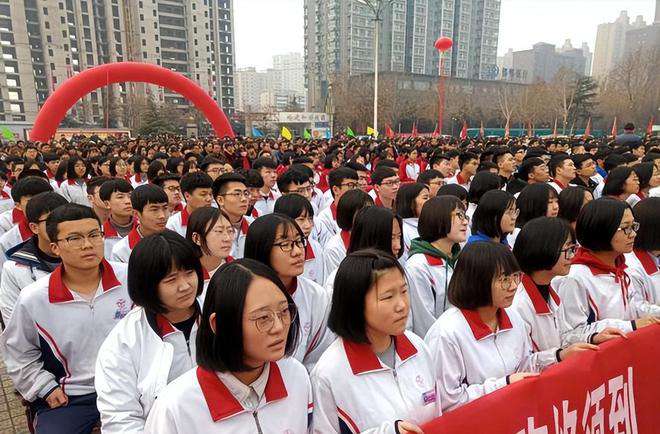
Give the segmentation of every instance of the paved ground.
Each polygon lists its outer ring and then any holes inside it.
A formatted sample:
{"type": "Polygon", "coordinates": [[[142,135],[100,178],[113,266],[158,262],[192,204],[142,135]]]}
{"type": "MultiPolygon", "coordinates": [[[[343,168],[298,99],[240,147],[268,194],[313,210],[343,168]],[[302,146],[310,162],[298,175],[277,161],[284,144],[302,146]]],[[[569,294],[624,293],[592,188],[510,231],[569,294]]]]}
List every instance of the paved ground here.
{"type": "Polygon", "coordinates": [[[29,433],[27,428],[24,407],[22,406],[20,398],[16,396],[11,382],[6,373],[6,369],[0,356],[0,375],[2,386],[0,390],[0,434],[24,434],[29,433]]]}

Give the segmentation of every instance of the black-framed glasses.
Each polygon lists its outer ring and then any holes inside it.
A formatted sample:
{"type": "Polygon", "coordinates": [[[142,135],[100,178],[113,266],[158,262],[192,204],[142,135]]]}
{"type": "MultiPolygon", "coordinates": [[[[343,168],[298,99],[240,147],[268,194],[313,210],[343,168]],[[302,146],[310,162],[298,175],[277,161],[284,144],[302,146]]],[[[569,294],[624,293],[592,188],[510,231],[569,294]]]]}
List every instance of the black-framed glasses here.
{"type": "Polygon", "coordinates": [[[356,182],[346,182],[348,183],[343,183],[339,185],[342,187],[346,187],[350,189],[355,189],[357,188],[359,184],[356,182]]]}
{"type": "Polygon", "coordinates": [[[393,187],[394,186],[402,184],[400,180],[392,180],[390,181],[382,182],[381,185],[393,187]]]}
{"type": "Polygon", "coordinates": [[[619,231],[623,231],[623,232],[626,236],[630,236],[633,232],[637,233],[640,227],[640,223],[638,222],[633,222],[630,226],[624,227],[626,228],[620,227],[616,230],[619,231]]]}
{"type": "Polygon", "coordinates": [[[231,196],[235,198],[242,198],[240,197],[246,198],[250,198],[251,194],[249,190],[245,190],[241,191],[237,191],[229,193],[221,194],[219,195],[222,196],[231,196]]]}
{"type": "Polygon", "coordinates": [[[573,244],[564,249],[560,250],[560,253],[563,253],[565,260],[569,260],[573,258],[577,250],[578,246],[575,244],[573,244]]]}
{"type": "Polygon", "coordinates": [[[466,214],[463,212],[457,212],[453,215],[457,218],[462,221],[466,221],[468,222],[470,221],[470,217],[466,214]]]}
{"type": "Polygon", "coordinates": [[[288,303],[285,307],[277,311],[265,311],[255,318],[251,318],[250,321],[254,322],[257,329],[260,333],[267,333],[271,331],[275,324],[275,317],[284,325],[289,325],[294,321],[297,316],[297,306],[293,303],[288,303]]]}
{"type": "Polygon", "coordinates": [[[85,241],[88,241],[92,246],[102,244],[104,241],[104,236],[102,231],[93,231],[86,236],[78,234],[71,235],[62,239],[57,239],[58,242],[65,242],[69,247],[79,249],[83,248],[85,244],[85,241]]]}
{"type": "Polygon", "coordinates": [[[276,246],[280,248],[282,252],[287,253],[291,252],[293,250],[294,246],[302,250],[306,247],[307,241],[305,238],[294,240],[290,240],[282,241],[278,243],[274,243],[273,246],[276,246]]]}

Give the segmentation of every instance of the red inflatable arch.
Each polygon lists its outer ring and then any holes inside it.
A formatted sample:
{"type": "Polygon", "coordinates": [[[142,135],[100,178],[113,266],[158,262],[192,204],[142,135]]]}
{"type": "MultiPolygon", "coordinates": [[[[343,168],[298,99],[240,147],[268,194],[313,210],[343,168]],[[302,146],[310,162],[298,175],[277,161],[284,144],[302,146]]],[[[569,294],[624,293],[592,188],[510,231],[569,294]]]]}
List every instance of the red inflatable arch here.
{"type": "Polygon", "coordinates": [[[84,96],[97,89],[107,85],[123,82],[141,82],[153,84],[169,89],[182,95],[192,102],[205,116],[210,123],[218,137],[234,137],[233,131],[225,114],[215,101],[197,84],[181,74],[153,64],[130,62],[120,62],[93,67],[67,80],[53,93],[49,97],[39,112],[30,135],[30,140],[45,142],[53,137],[60,123],[64,118],[68,110],[79,100],[84,96]]]}

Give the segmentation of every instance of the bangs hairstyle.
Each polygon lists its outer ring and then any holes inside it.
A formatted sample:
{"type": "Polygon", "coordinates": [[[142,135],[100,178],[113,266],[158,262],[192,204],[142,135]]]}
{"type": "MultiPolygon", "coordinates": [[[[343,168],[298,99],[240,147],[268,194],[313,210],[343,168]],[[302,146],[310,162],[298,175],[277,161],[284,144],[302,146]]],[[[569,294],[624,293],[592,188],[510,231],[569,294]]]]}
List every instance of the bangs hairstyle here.
{"type": "Polygon", "coordinates": [[[576,224],[576,232],[578,241],[581,246],[593,251],[612,251],[611,241],[618,229],[626,209],[631,209],[628,203],[614,198],[603,197],[590,202],[584,206],[579,215],[576,224]]]}
{"type": "Polygon", "coordinates": [[[416,182],[402,185],[397,192],[394,205],[397,214],[402,218],[412,218],[419,217],[415,212],[415,202],[417,197],[425,190],[429,193],[429,188],[427,185],[416,182]]]}
{"type": "Polygon", "coordinates": [[[560,257],[563,246],[567,240],[575,242],[575,236],[573,231],[569,224],[565,220],[557,218],[551,218],[542,216],[531,220],[524,226],[516,239],[513,252],[523,272],[529,274],[536,271],[549,270],[556,264],[560,257]]]}
{"type": "Polygon", "coordinates": [[[436,196],[425,203],[419,218],[418,225],[418,231],[421,239],[430,243],[446,237],[451,230],[453,217],[453,212],[458,209],[465,212],[465,208],[463,202],[454,196],[436,196]]]}
{"type": "Polygon", "coordinates": [[[217,208],[209,207],[205,207],[194,210],[189,217],[186,233],[186,238],[193,246],[193,248],[198,257],[205,255],[211,255],[206,239],[209,233],[221,217],[222,217],[232,224],[229,216],[223,211],[217,208]],[[193,241],[193,234],[196,233],[200,236],[200,247],[193,241]]]}
{"type": "Polygon", "coordinates": [[[314,212],[313,207],[309,200],[303,196],[293,193],[295,194],[287,194],[280,197],[276,200],[274,207],[274,213],[277,213],[285,215],[295,220],[296,218],[301,217],[305,212],[308,218],[314,217],[314,212]]]}
{"type": "Polygon", "coordinates": [[[552,199],[558,200],[558,196],[556,190],[549,185],[544,183],[537,183],[526,186],[521,192],[516,200],[517,208],[521,211],[516,221],[516,227],[522,228],[528,221],[538,217],[546,217],[548,208],[548,202],[552,199]]]}
{"type": "Polygon", "coordinates": [[[625,190],[625,185],[626,181],[634,171],[631,167],[625,166],[620,166],[611,170],[606,178],[602,194],[604,196],[617,196],[623,194],[625,190]]]}
{"type": "Polygon", "coordinates": [[[370,343],[366,333],[365,306],[365,299],[368,292],[373,286],[378,284],[379,278],[387,271],[395,269],[399,271],[405,280],[405,273],[398,260],[391,255],[375,249],[367,249],[351,253],[339,265],[334,282],[331,307],[327,325],[330,330],[342,338],[355,343],[366,344],[370,343]]]}
{"type": "Polygon", "coordinates": [[[567,186],[559,195],[559,212],[558,217],[563,219],[570,223],[575,223],[583,206],[586,193],[592,195],[584,186],[567,186]]]}
{"type": "Polygon", "coordinates": [[[344,193],[340,199],[337,206],[337,215],[336,222],[340,229],[347,231],[352,231],[356,213],[362,209],[367,207],[374,206],[374,200],[370,195],[359,189],[353,189],[344,193]]]}
{"type": "Polygon", "coordinates": [[[448,287],[448,299],[451,304],[460,309],[474,310],[478,308],[492,305],[492,289],[493,281],[500,276],[510,275],[520,271],[520,267],[509,247],[500,243],[480,241],[468,244],[462,249],[448,287]]]}
{"type": "Polygon", "coordinates": [[[350,238],[350,242],[347,253],[351,253],[359,250],[368,249],[377,249],[392,254],[392,240],[393,234],[392,225],[395,220],[398,222],[401,234],[400,239],[401,249],[396,255],[399,259],[403,253],[403,228],[401,216],[396,215],[390,210],[386,208],[373,206],[369,206],[357,212],[350,238]]]}
{"type": "Polygon", "coordinates": [[[501,224],[501,220],[506,210],[515,204],[515,197],[510,193],[500,190],[492,190],[485,193],[480,200],[473,216],[472,223],[472,233],[475,234],[480,232],[491,238],[502,236],[501,224]]]}
{"type": "Polygon", "coordinates": [[[305,239],[304,233],[293,219],[284,214],[272,213],[258,218],[252,222],[248,230],[245,242],[244,257],[256,260],[270,267],[271,267],[270,258],[278,229],[281,228],[285,237],[294,236],[298,235],[301,239],[305,239]]]}
{"type": "Polygon", "coordinates": [[[500,176],[489,171],[482,171],[475,174],[470,184],[468,195],[468,200],[470,203],[477,204],[483,195],[487,192],[491,190],[501,189],[502,185],[502,179],[500,176]]]}
{"type": "Polygon", "coordinates": [[[638,202],[633,209],[633,213],[636,221],[640,224],[634,243],[635,248],[651,252],[660,250],[660,219],[660,197],[651,197],[638,202]]]}
{"type": "MultiPolygon", "coordinates": [[[[204,369],[222,372],[242,372],[253,369],[244,363],[243,318],[245,306],[245,299],[250,285],[257,276],[269,280],[280,290],[290,305],[295,303],[274,271],[262,263],[249,259],[240,259],[229,263],[222,265],[212,278],[208,287],[202,312],[202,316],[196,338],[196,360],[198,365],[204,369]],[[215,332],[211,329],[209,318],[214,312],[216,317],[215,332]]],[[[298,315],[291,323],[288,332],[284,358],[293,355],[298,343],[300,326],[298,315]]]]}
{"type": "Polygon", "coordinates": [[[142,213],[145,207],[150,204],[168,204],[168,198],[163,188],[153,184],[145,184],[137,187],[131,193],[131,200],[132,208],[137,212],[142,213]]]}
{"type": "Polygon", "coordinates": [[[202,267],[191,243],[177,233],[169,230],[148,236],[139,241],[132,251],[129,259],[127,284],[129,296],[135,304],[142,307],[147,311],[156,314],[163,314],[168,312],[160,299],[158,291],[158,284],[169,274],[175,270],[194,270],[198,280],[196,295],[198,296],[202,293],[204,282],[202,267]]]}
{"type": "MultiPolygon", "coordinates": [[[[80,179],[86,179],[89,172],[89,167],[81,157],[75,156],[68,159],[66,163],[66,171],[67,179],[71,180],[80,179]],[[75,171],[75,164],[78,162],[82,162],[85,166],[85,172],[82,176],[78,176],[75,171]]],[[[115,175],[115,173],[112,174],[115,175]]]]}
{"type": "Polygon", "coordinates": [[[107,181],[102,184],[99,190],[99,196],[102,201],[109,201],[111,198],[113,193],[117,192],[122,193],[132,193],[134,189],[133,188],[130,182],[124,179],[114,178],[107,181]]]}
{"type": "Polygon", "coordinates": [[[27,204],[25,211],[25,215],[28,222],[38,224],[41,216],[54,210],[60,206],[67,204],[68,202],[64,197],[57,193],[51,191],[47,191],[38,194],[32,197],[27,204]]]}
{"type": "Polygon", "coordinates": [[[442,196],[447,195],[454,196],[463,201],[467,201],[468,196],[468,192],[465,188],[458,184],[446,184],[441,186],[437,192],[436,196],[442,196]]]}
{"type": "Polygon", "coordinates": [[[90,207],[72,203],[67,203],[56,208],[50,213],[46,221],[46,231],[49,239],[54,243],[59,237],[59,231],[58,224],[69,221],[75,221],[87,219],[92,219],[97,222],[100,230],[102,225],[96,213],[90,207]]]}
{"type": "Polygon", "coordinates": [[[644,189],[648,187],[654,171],[655,169],[655,164],[652,162],[644,162],[636,165],[632,167],[633,171],[637,174],[639,181],[640,189],[644,189]]]}

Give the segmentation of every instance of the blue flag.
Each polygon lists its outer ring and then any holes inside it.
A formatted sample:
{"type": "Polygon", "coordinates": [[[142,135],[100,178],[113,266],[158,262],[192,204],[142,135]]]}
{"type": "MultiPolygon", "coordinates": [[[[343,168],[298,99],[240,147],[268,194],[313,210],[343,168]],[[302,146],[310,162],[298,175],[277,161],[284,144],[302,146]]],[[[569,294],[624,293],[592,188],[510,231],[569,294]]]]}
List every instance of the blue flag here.
{"type": "Polygon", "coordinates": [[[252,127],[252,136],[256,138],[262,138],[264,137],[264,133],[260,130],[255,127],[252,127]]]}

